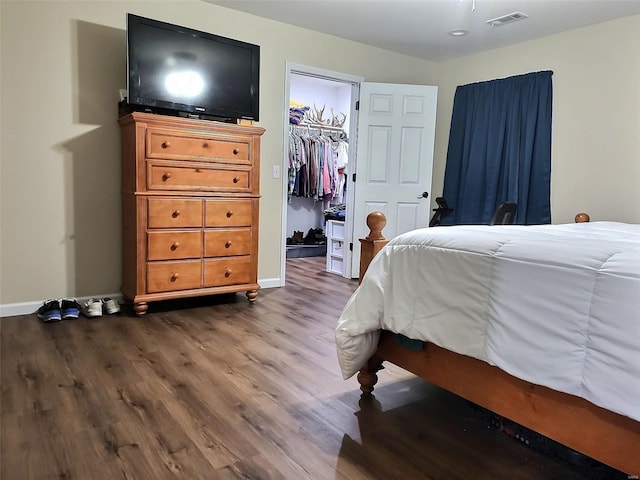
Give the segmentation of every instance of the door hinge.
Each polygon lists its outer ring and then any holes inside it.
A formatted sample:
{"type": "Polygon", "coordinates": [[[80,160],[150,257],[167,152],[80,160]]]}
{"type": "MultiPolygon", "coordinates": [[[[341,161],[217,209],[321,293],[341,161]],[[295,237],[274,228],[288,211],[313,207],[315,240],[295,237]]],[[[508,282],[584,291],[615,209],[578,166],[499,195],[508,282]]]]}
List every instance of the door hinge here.
{"type": "Polygon", "coordinates": [[[359,110],[360,102],[359,100],[357,101],[356,102],[355,110],[357,111],[359,110]]]}
{"type": "Polygon", "coordinates": [[[352,182],[354,182],[355,184],[356,180],[356,173],[353,173],[352,176],[352,182]]]}
{"type": "Polygon", "coordinates": [[[349,243],[349,249],[352,253],[353,249],[353,243],[349,243]]]}

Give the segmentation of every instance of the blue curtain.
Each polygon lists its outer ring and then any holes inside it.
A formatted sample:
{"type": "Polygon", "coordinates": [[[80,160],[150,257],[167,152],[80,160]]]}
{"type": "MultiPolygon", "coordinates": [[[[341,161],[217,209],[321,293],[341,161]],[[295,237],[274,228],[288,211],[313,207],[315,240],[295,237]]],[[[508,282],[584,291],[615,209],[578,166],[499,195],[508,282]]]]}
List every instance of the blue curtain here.
{"type": "Polygon", "coordinates": [[[443,196],[454,211],[443,219],[442,224],[489,224],[497,205],[505,201],[515,202],[518,206],[515,224],[542,224],[551,223],[550,200],[551,145],[552,89],[552,71],[542,71],[495,80],[459,86],[455,93],[445,174],[443,196]]]}

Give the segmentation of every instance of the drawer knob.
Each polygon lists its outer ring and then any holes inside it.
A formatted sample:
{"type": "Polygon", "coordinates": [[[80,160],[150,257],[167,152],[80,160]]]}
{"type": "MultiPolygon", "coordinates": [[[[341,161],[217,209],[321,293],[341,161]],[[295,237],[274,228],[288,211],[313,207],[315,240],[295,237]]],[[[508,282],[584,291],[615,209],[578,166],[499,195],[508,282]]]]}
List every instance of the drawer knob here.
{"type": "Polygon", "coordinates": [[[181,213],[182,212],[178,209],[177,209],[172,213],[172,217],[175,218],[177,218],[181,213]]]}
{"type": "Polygon", "coordinates": [[[234,155],[237,155],[239,153],[239,149],[235,148],[234,148],[232,152],[233,152],[234,155]]]}
{"type": "Polygon", "coordinates": [[[238,183],[240,181],[240,177],[236,176],[233,179],[233,183],[238,183]]]}
{"type": "Polygon", "coordinates": [[[228,248],[230,248],[232,244],[233,243],[229,240],[225,243],[225,247],[228,248]]]}
{"type": "Polygon", "coordinates": [[[232,270],[228,268],[227,268],[224,273],[225,277],[230,277],[232,273],[232,270]]]}
{"type": "Polygon", "coordinates": [[[229,210],[226,214],[226,215],[229,219],[233,214],[233,211],[231,210],[229,210]]]}
{"type": "Polygon", "coordinates": [[[205,150],[206,149],[209,147],[209,144],[206,142],[204,142],[202,146],[205,150]]]}
{"type": "Polygon", "coordinates": [[[170,249],[175,251],[176,249],[180,247],[180,243],[179,242],[175,242],[171,245],[170,249]]]}
{"type": "Polygon", "coordinates": [[[171,178],[171,174],[172,173],[168,172],[164,174],[163,173],[162,180],[165,181],[166,181],[171,178]]]}
{"type": "Polygon", "coordinates": [[[179,277],[179,274],[177,273],[173,273],[170,278],[171,282],[175,282],[179,277]]]}
{"type": "Polygon", "coordinates": [[[172,144],[168,141],[164,141],[161,145],[161,147],[165,149],[170,147],[171,145],[172,144]]]}

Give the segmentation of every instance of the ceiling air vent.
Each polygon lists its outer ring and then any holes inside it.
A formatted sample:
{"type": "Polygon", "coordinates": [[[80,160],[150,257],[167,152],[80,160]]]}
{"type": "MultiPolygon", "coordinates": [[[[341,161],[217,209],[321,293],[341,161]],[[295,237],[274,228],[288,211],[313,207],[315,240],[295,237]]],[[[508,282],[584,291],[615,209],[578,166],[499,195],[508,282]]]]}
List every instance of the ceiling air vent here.
{"type": "Polygon", "coordinates": [[[494,27],[502,26],[506,24],[511,23],[528,18],[528,15],[521,12],[515,12],[510,14],[509,14],[486,21],[487,24],[494,27]]]}

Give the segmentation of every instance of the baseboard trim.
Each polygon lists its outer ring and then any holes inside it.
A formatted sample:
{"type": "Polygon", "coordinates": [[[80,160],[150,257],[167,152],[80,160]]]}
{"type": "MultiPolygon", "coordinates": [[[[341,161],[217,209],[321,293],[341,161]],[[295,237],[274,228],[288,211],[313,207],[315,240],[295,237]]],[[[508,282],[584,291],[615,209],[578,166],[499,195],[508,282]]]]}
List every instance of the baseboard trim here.
{"type": "Polygon", "coordinates": [[[260,285],[262,289],[271,288],[281,287],[284,286],[284,282],[279,278],[270,278],[272,279],[267,279],[257,280],[260,285]]]}
{"type": "Polygon", "coordinates": [[[21,302],[23,303],[4,304],[0,305],[0,316],[1,318],[13,316],[24,315],[36,312],[42,302],[21,302]]]}
{"type": "MultiPolygon", "coordinates": [[[[44,301],[45,300],[40,301],[25,302],[8,304],[0,304],[0,318],[23,315],[35,314],[44,301]]],[[[260,280],[258,282],[262,288],[271,288],[282,287],[284,284],[279,277],[260,280]]],[[[81,304],[91,298],[103,298],[107,297],[114,298],[121,302],[122,298],[122,294],[112,294],[98,295],[82,297],[77,297],[77,299],[81,304]]]]}
{"type": "MultiPolygon", "coordinates": [[[[35,314],[44,301],[45,300],[39,301],[25,302],[9,304],[0,304],[0,318],[23,315],[35,314]]],[[[92,298],[105,298],[107,297],[116,299],[121,302],[122,296],[118,293],[113,294],[109,294],[80,297],[74,297],[81,304],[92,298]]]]}

